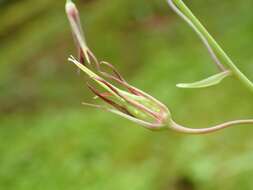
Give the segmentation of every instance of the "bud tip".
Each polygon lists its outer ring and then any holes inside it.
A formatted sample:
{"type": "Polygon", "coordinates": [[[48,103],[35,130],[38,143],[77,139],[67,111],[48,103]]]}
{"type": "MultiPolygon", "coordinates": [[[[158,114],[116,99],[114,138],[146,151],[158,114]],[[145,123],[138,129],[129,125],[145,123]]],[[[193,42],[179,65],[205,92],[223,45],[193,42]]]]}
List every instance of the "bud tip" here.
{"type": "Polygon", "coordinates": [[[72,16],[76,15],[77,9],[75,5],[71,0],[67,0],[65,6],[65,7],[67,14],[72,16]]]}

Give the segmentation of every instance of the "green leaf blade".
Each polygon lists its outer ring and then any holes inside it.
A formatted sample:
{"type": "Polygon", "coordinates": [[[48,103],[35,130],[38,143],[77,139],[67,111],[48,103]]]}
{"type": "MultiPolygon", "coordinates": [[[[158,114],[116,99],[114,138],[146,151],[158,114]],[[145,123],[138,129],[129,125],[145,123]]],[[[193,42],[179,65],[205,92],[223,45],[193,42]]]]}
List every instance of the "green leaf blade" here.
{"type": "Polygon", "coordinates": [[[231,75],[231,72],[230,71],[227,71],[219,73],[207,78],[200,81],[199,81],[192,83],[182,83],[175,85],[179,88],[186,88],[191,89],[200,88],[204,88],[212,86],[219,84],[222,80],[231,75]]]}

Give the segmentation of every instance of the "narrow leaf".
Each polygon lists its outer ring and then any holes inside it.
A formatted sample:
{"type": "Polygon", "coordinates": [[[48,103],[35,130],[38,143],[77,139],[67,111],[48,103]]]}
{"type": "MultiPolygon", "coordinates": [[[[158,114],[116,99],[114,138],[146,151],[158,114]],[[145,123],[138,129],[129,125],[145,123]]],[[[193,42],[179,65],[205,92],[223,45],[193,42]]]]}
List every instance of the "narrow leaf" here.
{"type": "Polygon", "coordinates": [[[222,80],[228,76],[232,75],[230,71],[224,71],[226,72],[222,72],[218,74],[212,76],[203,80],[192,83],[182,83],[175,85],[179,88],[203,88],[213,86],[219,84],[222,80]]]}

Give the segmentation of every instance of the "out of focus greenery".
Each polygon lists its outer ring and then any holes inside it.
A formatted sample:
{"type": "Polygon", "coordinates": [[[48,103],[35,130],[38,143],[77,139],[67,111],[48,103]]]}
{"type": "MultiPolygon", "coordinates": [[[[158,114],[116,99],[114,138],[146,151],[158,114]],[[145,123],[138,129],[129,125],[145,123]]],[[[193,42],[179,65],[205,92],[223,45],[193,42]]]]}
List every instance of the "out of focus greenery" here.
{"type": "MultiPolygon", "coordinates": [[[[66,190],[193,190],[198,189],[253,190],[253,138],[253,126],[241,126],[204,136],[191,136],[179,134],[172,131],[150,132],[128,121],[108,113],[81,106],[81,101],[92,101],[90,92],[86,89],[83,75],[77,74],[76,68],[67,62],[67,57],[71,54],[75,54],[75,49],[64,9],[65,1],[37,0],[0,0],[0,157],[0,190],[66,190]]],[[[130,83],[151,94],[168,105],[177,121],[188,126],[197,127],[204,127],[232,119],[251,118],[253,114],[252,103],[252,94],[234,79],[227,79],[218,86],[199,90],[182,90],[175,87],[177,82],[192,82],[216,73],[216,69],[199,40],[191,29],[169,9],[165,0],[75,0],[80,10],[88,44],[99,58],[113,63],[130,83]]],[[[221,44],[242,71],[253,81],[253,23],[252,0],[203,0],[184,0],[221,44]]]]}

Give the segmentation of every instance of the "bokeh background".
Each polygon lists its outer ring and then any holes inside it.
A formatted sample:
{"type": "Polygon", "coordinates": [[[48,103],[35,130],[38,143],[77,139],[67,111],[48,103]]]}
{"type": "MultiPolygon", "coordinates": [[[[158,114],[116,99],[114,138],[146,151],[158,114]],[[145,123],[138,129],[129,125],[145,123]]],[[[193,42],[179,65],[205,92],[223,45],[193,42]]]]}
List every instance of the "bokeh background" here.
{"type": "MultiPolygon", "coordinates": [[[[92,100],[90,92],[86,89],[83,75],[78,75],[75,67],[67,62],[67,57],[71,54],[76,54],[69,26],[64,11],[65,0],[0,0],[0,190],[63,190],[67,189],[76,190],[203,190],[215,189],[230,190],[253,190],[253,126],[241,126],[204,136],[191,136],[179,134],[172,131],[150,132],[128,121],[108,113],[82,106],[80,102],[92,100]]],[[[179,123],[192,127],[200,128],[232,119],[253,118],[252,94],[234,78],[226,79],[220,85],[206,89],[192,90],[176,89],[175,84],[179,82],[192,82],[209,76],[217,72],[215,67],[203,46],[192,30],[170,10],[165,0],[110,0],[75,0],[80,10],[88,44],[99,58],[113,63],[130,83],[154,96],[166,104],[171,109],[173,116],[179,123]]],[[[245,74],[253,81],[253,23],[252,0],[239,1],[235,0],[187,0],[186,3],[207,27],[245,74]]]]}

